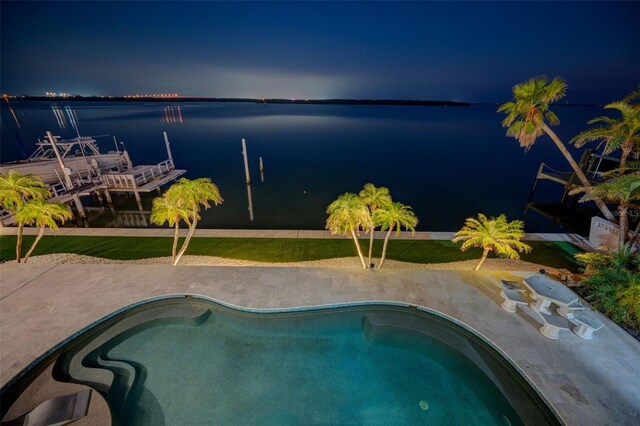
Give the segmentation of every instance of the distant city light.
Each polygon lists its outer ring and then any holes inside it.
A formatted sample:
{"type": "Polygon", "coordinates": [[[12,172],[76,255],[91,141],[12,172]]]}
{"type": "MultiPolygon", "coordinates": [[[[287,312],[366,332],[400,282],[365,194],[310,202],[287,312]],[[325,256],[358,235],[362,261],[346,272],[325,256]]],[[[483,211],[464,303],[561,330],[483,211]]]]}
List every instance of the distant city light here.
{"type": "Polygon", "coordinates": [[[126,95],[123,97],[128,98],[134,98],[132,99],[141,98],[178,98],[180,94],[174,93],[170,94],[140,94],[126,95]]]}
{"type": "Polygon", "coordinates": [[[61,92],[62,93],[51,92],[47,92],[44,94],[48,97],[64,97],[62,98],[69,97],[77,97],[80,95],[67,93],[61,92]]]}

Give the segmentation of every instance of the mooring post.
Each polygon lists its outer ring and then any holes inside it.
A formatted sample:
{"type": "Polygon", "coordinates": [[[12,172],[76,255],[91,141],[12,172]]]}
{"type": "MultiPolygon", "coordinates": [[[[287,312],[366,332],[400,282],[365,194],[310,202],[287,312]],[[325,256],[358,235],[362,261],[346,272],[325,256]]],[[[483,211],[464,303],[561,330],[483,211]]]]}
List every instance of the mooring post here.
{"type": "Polygon", "coordinates": [[[81,218],[86,220],[86,214],[83,207],[81,200],[77,193],[73,194],[72,198],[75,205],[81,218]]]}
{"type": "Polygon", "coordinates": [[[264,182],[264,168],[263,161],[262,157],[259,157],[259,168],[260,172],[261,182],[264,182]]]}
{"type": "Polygon", "coordinates": [[[129,169],[133,169],[133,164],[128,152],[129,151],[124,151],[123,154],[125,158],[128,168],[129,169]]]}
{"type": "Polygon", "coordinates": [[[168,158],[173,166],[175,167],[175,165],[173,161],[172,153],[170,147],[170,145],[167,133],[166,131],[163,131],[163,134],[167,152],[168,158]]]}
{"type": "Polygon", "coordinates": [[[532,187],[529,194],[528,201],[529,203],[533,197],[535,191],[541,174],[545,166],[545,162],[542,162],[539,167],[537,174],[536,173],[536,178],[532,187]]]}
{"type": "Polygon", "coordinates": [[[244,140],[244,137],[241,142],[242,142],[242,151],[244,159],[245,174],[246,178],[246,183],[250,185],[250,178],[248,162],[248,157],[245,138],[244,140]]]}
{"type": "Polygon", "coordinates": [[[140,191],[134,191],[134,195],[139,209],[141,211],[143,211],[143,208],[141,198],[139,192],[140,191]]]}

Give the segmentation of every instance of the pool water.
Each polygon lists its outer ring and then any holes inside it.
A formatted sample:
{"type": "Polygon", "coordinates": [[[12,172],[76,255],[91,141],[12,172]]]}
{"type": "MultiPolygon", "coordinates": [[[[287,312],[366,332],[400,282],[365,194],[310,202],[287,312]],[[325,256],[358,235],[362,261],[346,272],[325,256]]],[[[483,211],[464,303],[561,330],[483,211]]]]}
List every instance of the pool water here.
{"type": "Polygon", "coordinates": [[[393,424],[514,425],[526,423],[552,424],[556,420],[534,391],[505,360],[477,338],[446,320],[414,309],[381,305],[274,313],[251,313],[234,310],[206,300],[155,302],[127,312],[63,350],[54,365],[54,377],[59,380],[87,384],[100,392],[108,402],[116,425],[171,425],[226,424],[230,425],[361,424],[393,424]]]}

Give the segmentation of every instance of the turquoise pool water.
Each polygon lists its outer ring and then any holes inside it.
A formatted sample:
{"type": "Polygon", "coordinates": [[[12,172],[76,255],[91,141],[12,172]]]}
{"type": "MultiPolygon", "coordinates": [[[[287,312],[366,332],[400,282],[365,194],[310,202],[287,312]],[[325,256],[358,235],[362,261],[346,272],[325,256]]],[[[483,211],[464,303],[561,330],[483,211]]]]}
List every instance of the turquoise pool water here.
{"type": "Polygon", "coordinates": [[[243,425],[349,424],[405,424],[504,425],[554,423],[555,419],[535,393],[506,361],[486,345],[447,321],[414,309],[379,305],[279,313],[251,313],[238,311],[206,301],[184,299],[151,303],[117,316],[64,349],[55,361],[54,376],[58,380],[88,384],[106,397],[116,425],[189,425],[212,424],[243,425]]]}

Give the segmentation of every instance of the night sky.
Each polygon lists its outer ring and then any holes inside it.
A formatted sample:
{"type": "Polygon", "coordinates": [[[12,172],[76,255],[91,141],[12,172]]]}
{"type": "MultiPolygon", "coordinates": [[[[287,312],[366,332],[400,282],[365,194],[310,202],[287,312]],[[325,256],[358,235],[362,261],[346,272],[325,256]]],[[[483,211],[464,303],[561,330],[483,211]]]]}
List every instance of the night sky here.
{"type": "Polygon", "coordinates": [[[183,95],[227,97],[431,99],[498,102],[510,97],[511,85],[540,74],[563,76],[571,86],[567,100],[576,103],[605,103],[622,97],[640,84],[640,2],[500,2],[346,3],[338,2],[310,3],[122,2],[1,2],[1,90],[11,94],[42,94],[47,91],[68,92],[86,95],[122,95],[134,93],[178,93],[183,95]]]}

